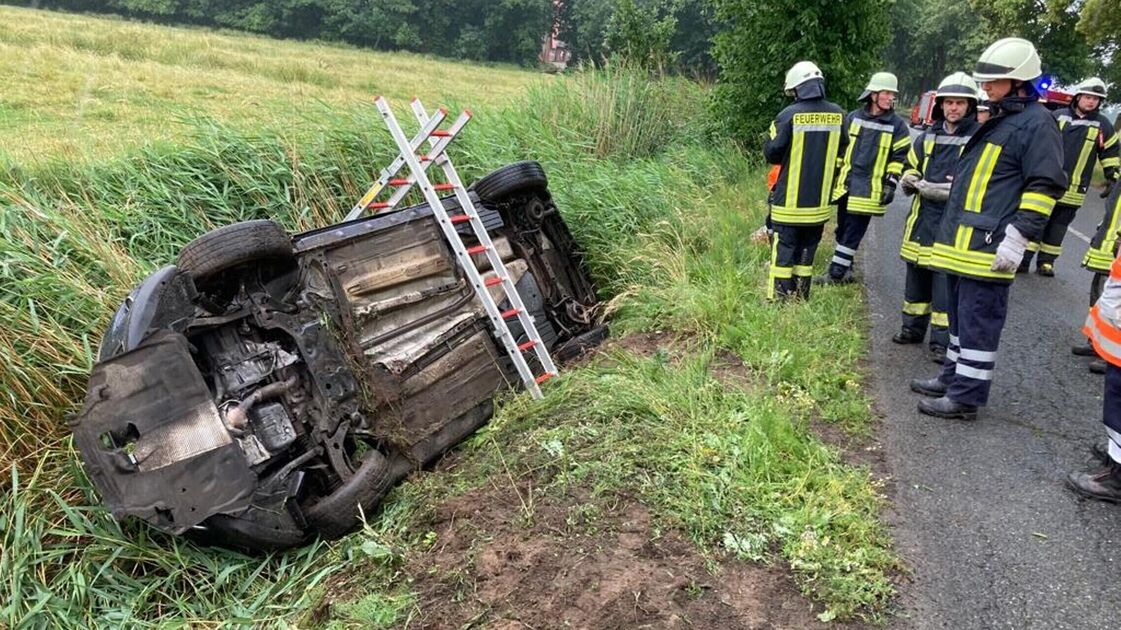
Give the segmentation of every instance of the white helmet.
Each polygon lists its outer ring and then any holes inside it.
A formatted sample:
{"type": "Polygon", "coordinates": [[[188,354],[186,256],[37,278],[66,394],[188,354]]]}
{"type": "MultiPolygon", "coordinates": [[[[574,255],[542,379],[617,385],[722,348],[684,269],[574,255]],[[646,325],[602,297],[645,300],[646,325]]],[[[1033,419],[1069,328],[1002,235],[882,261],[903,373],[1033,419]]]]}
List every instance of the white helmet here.
{"type": "Polygon", "coordinates": [[[808,61],[800,61],[792,66],[786,74],[784,91],[789,91],[806,82],[815,79],[824,79],[823,73],[815,63],[808,61]]]}
{"type": "Polygon", "coordinates": [[[959,71],[945,77],[939,85],[936,94],[936,98],[945,97],[958,97],[978,101],[978,88],[976,83],[970,75],[965,72],[959,71]]]}
{"type": "Polygon", "coordinates": [[[898,81],[897,76],[889,72],[878,72],[873,74],[858,100],[863,101],[873,93],[884,91],[898,93],[898,81]]]}
{"type": "Polygon", "coordinates": [[[1105,99],[1107,95],[1107,89],[1103,80],[1097,77],[1092,77],[1087,79],[1075,86],[1074,93],[1075,96],[1085,94],[1099,97],[1105,99]]]}
{"type": "Polygon", "coordinates": [[[978,82],[982,82],[1009,79],[1021,81],[1032,81],[1042,74],[1040,58],[1033,44],[1027,40],[1019,38],[1006,38],[998,41],[988,47],[982,54],[975,67],[973,78],[978,82]]]}

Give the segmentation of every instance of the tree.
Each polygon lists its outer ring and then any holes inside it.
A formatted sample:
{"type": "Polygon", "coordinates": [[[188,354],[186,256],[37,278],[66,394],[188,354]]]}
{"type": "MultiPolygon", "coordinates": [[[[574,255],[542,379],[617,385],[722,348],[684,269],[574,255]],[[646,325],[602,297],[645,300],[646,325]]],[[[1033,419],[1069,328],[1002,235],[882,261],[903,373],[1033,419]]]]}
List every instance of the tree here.
{"type": "Polygon", "coordinates": [[[605,43],[607,51],[612,55],[625,60],[640,67],[665,71],[674,60],[675,56],[670,49],[670,44],[677,26],[676,18],[664,7],[653,4],[640,6],[633,0],[618,0],[606,30],[605,43]]]}
{"type": "Polygon", "coordinates": [[[773,116],[790,101],[783,93],[783,79],[790,66],[801,60],[812,60],[823,69],[828,89],[834,100],[853,106],[870,74],[882,66],[881,53],[890,39],[890,0],[739,0],[713,0],[717,17],[726,27],[715,36],[714,55],[720,67],[719,81],[713,95],[713,111],[733,137],[750,145],[757,144],[773,116]]]}
{"type": "Polygon", "coordinates": [[[1061,84],[1070,84],[1101,70],[1100,59],[1083,34],[1078,31],[1079,16],[1084,0],[970,0],[970,4],[979,17],[986,21],[993,40],[1013,36],[1023,37],[1035,44],[1043,63],[1044,71],[1055,75],[1061,84]]]}
{"type": "Polygon", "coordinates": [[[900,100],[906,102],[916,99],[924,91],[935,88],[946,75],[956,71],[971,71],[979,55],[992,40],[986,21],[969,18],[961,0],[897,0],[892,10],[892,41],[885,52],[886,67],[898,76],[900,83],[900,100]]]}
{"type": "Polygon", "coordinates": [[[1085,0],[1081,7],[1077,30],[1100,52],[1101,58],[1108,60],[1108,64],[1103,67],[1101,73],[1104,79],[1112,84],[1114,89],[1121,89],[1121,13],[1115,0],[1085,0]]]}

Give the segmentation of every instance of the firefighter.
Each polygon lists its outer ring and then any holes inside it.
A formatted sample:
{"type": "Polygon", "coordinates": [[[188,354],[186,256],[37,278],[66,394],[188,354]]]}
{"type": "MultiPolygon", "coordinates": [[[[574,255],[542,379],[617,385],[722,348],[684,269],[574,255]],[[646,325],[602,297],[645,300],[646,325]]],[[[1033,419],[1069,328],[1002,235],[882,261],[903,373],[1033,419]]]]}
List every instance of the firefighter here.
{"type": "Polygon", "coordinates": [[[1098,354],[1107,361],[1104,389],[1103,421],[1106,426],[1107,440],[1106,445],[1095,445],[1091,450],[1104,466],[1097,470],[1070,474],[1067,479],[1067,485],[1080,495],[1112,502],[1121,502],[1121,256],[1113,260],[1108,278],[1097,302],[1091,310],[1083,330],[1091,341],[1098,354]]]}
{"type": "Polygon", "coordinates": [[[842,131],[843,109],[825,98],[825,82],[821,71],[813,62],[803,61],[794,65],[786,75],[784,91],[796,101],[781,111],[772,124],[763,148],[767,162],[781,166],[771,194],[770,222],[774,231],[768,293],[769,299],[784,299],[796,295],[804,299],[809,298],[814,256],[826,223],[831,215],[830,194],[841,153],[848,142],[842,131]]]}
{"type": "Polygon", "coordinates": [[[921,344],[926,337],[928,324],[930,328],[929,346],[932,359],[940,364],[945,354],[949,338],[944,275],[930,268],[934,238],[942,218],[951,185],[953,169],[963,149],[978,125],[973,118],[978,100],[976,83],[966,72],[957,72],[943,79],[936,93],[933,113],[934,123],[931,128],[916,137],[908,154],[908,164],[901,181],[903,193],[914,196],[905,225],[901,255],[906,265],[906,277],[902,315],[902,328],[891,340],[899,344],[921,344]]]}
{"type": "Polygon", "coordinates": [[[979,58],[973,75],[989,96],[994,116],[974,132],[957,163],[946,209],[933,249],[931,267],[946,273],[949,297],[950,343],[940,376],[911,382],[912,390],[934,398],[919,401],[919,412],[937,417],[972,420],[988,399],[1001,332],[1005,323],[1011,282],[1024,256],[1028,241],[1039,237],[1059,197],[1067,191],[1067,178],[1062,165],[1062,135],[1047,109],[1039,101],[1034,82],[1041,76],[1041,62],[1033,44],[1021,38],[1006,38],[993,43],[979,58]]]}
{"type": "MultiPolygon", "coordinates": [[[[1100,160],[1107,182],[1117,180],[1120,165],[1118,139],[1112,124],[1098,111],[1106,96],[1106,86],[1101,79],[1095,77],[1084,81],[1076,86],[1070,107],[1057,110],[1053,114],[1062,130],[1065,160],[1064,167],[1070,181],[1069,187],[1054,210],[1039,243],[1032,243],[1019,272],[1029,271],[1033,251],[1038,249],[1036,271],[1040,276],[1054,277],[1054,262],[1062,252],[1062,243],[1069,225],[1085,199],[1096,164],[1100,160]]],[[[1108,269],[1109,261],[1104,265],[1108,269]]]]}
{"type": "MultiPolygon", "coordinates": [[[[1107,189],[1106,212],[1090,243],[1090,247],[1083,260],[1083,266],[1093,273],[1090,289],[1090,303],[1091,307],[1097,302],[1110,269],[1111,259],[1117,255],[1121,238],[1121,186],[1115,183],[1107,189]]],[[[1092,344],[1087,340],[1086,344],[1073,346],[1072,351],[1075,355],[1094,357],[1089,364],[1090,372],[1104,374],[1106,370],[1106,361],[1098,356],[1092,344]]]]}
{"type": "Polygon", "coordinates": [[[860,97],[865,106],[849,113],[846,118],[847,148],[832,198],[838,204],[835,251],[827,275],[820,279],[826,283],[845,283],[854,280],[853,267],[854,257],[873,216],[882,216],[894,197],[910,144],[908,125],[893,111],[898,83],[896,76],[887,72],[874,73],[860,97]]]}

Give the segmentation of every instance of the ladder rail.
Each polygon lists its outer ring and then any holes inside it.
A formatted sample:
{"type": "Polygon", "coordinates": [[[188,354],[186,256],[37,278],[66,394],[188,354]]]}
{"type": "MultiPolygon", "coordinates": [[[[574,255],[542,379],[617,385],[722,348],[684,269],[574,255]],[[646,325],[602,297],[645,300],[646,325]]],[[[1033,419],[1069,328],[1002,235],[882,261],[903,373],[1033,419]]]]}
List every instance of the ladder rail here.
{"type": "MultiPolygon", "coordinates": [[[[534,376],[519,346],[490,293],[488,286],[483,280],[469,252],[456,231],[426,173],[387,102],[379,97],[375,102],[387,125],[394,140],[401,152],[401,157],[410,168],[422,193],[439,224],[463,271],[473,286],[495,330],[528,390],[536,400],[542,397],[538,380],[534,376]]],[[[515,288],[511,294],[513,287],[508,272],[499,258],[495,266],[491,255],[494,251],[493,244],[487,236],[488,259],[492,261],[492,267],[508,296],[521,304],[515,288]]],[[[531,321],[526,330],[536,347],[543,346],[531,321]]],[[[481,223],[468,197],[468,205],[462,208],[474,215],[471,220],[474,226],[481,227],[481,223]]],[[[461,182],[456,182],[456,192],[466,194],[461,182]]],[[[555,370],[545,373],[550,376],[555,374],[555,370]]]]}
{"type": "MultiPolygon", "coordinates": [[[[476,237],[481,245],[486,246],[484,251],[491,266],[503,281],[501,286],[528,338],[536,343],[532,347],[545,375],[555,376],[558,371],[536,327],[536,322],[525,306],[512,279],[478,213],[476,208],[452,163],[450,157],[445,154],[439,162],[447,181],[453,185],[454,194],[460,206],[468,217],[476,237]]],[[[413,99],[412,104],[413,112],[422,126],[426,124],[429,115],[418,99],[413,99]]]]}

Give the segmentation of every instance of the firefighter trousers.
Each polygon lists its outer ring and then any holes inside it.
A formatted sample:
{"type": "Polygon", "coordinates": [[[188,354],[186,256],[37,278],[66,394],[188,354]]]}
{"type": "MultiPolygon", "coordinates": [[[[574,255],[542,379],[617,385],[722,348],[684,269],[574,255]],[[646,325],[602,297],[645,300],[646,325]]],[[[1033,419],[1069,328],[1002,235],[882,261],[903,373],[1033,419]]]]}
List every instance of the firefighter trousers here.
{"type": "Polygon", "coordinates": [[[902,311],[902,327],[904,332],[919,338],[925,337],[929,324],[930,330],[929,346],[947,349],[949,341],[948,299],[945,274],[915,264],[907,261],[904,300],[902,311]]]}
{"type": "Polygon", "coordinates": [[[1037,257],[1037,265],[1048,263],[1053,264],[1062,252],[1062,244],[1070,225],[1075,217],[1079,207],[1065,204],[1057,204],[1054,208],[1039,242],[1030,243],[1020,268],[1026,270],[1031,261],[1033,254],[1037,257]]]}
{"type": "Polygon", "coordinates": [[[822,238],[824,225],[793,225],[773,224],[772,251],[768,292],[768,299],[785,299],[795,295],[805,299],[809,298],[812,275],[812,266],[818,245],[822,238]]]}
{"type": "Polygon", "coordinates": [[[947,395],[953,402],[977,407],[984,406],[988,401],[1001,333],[1006,320],[1010,285],[945,274],[948,295],[949,343],[940,379],[947,387],[947,395]]]}
{"type": "Polygon", "coordinates": [[[868,229],[872,216],[865,214],[855,214],[847,212],[847,205],[848,195],[838,200],[837,225],[835,230],[836,248],[827,273],[834,279],[841,279],[853,266],[855,256],[860,244],[868,229]]]}
{"type": "Polygon", "coordinates": [[[1114,462],[1121,463],[1121,367],[1108,363],[1106,368],[1103,401],[1103,421],[1106,426],[1109,439],[1108,450],[1110,457],[1114,462]]]}

